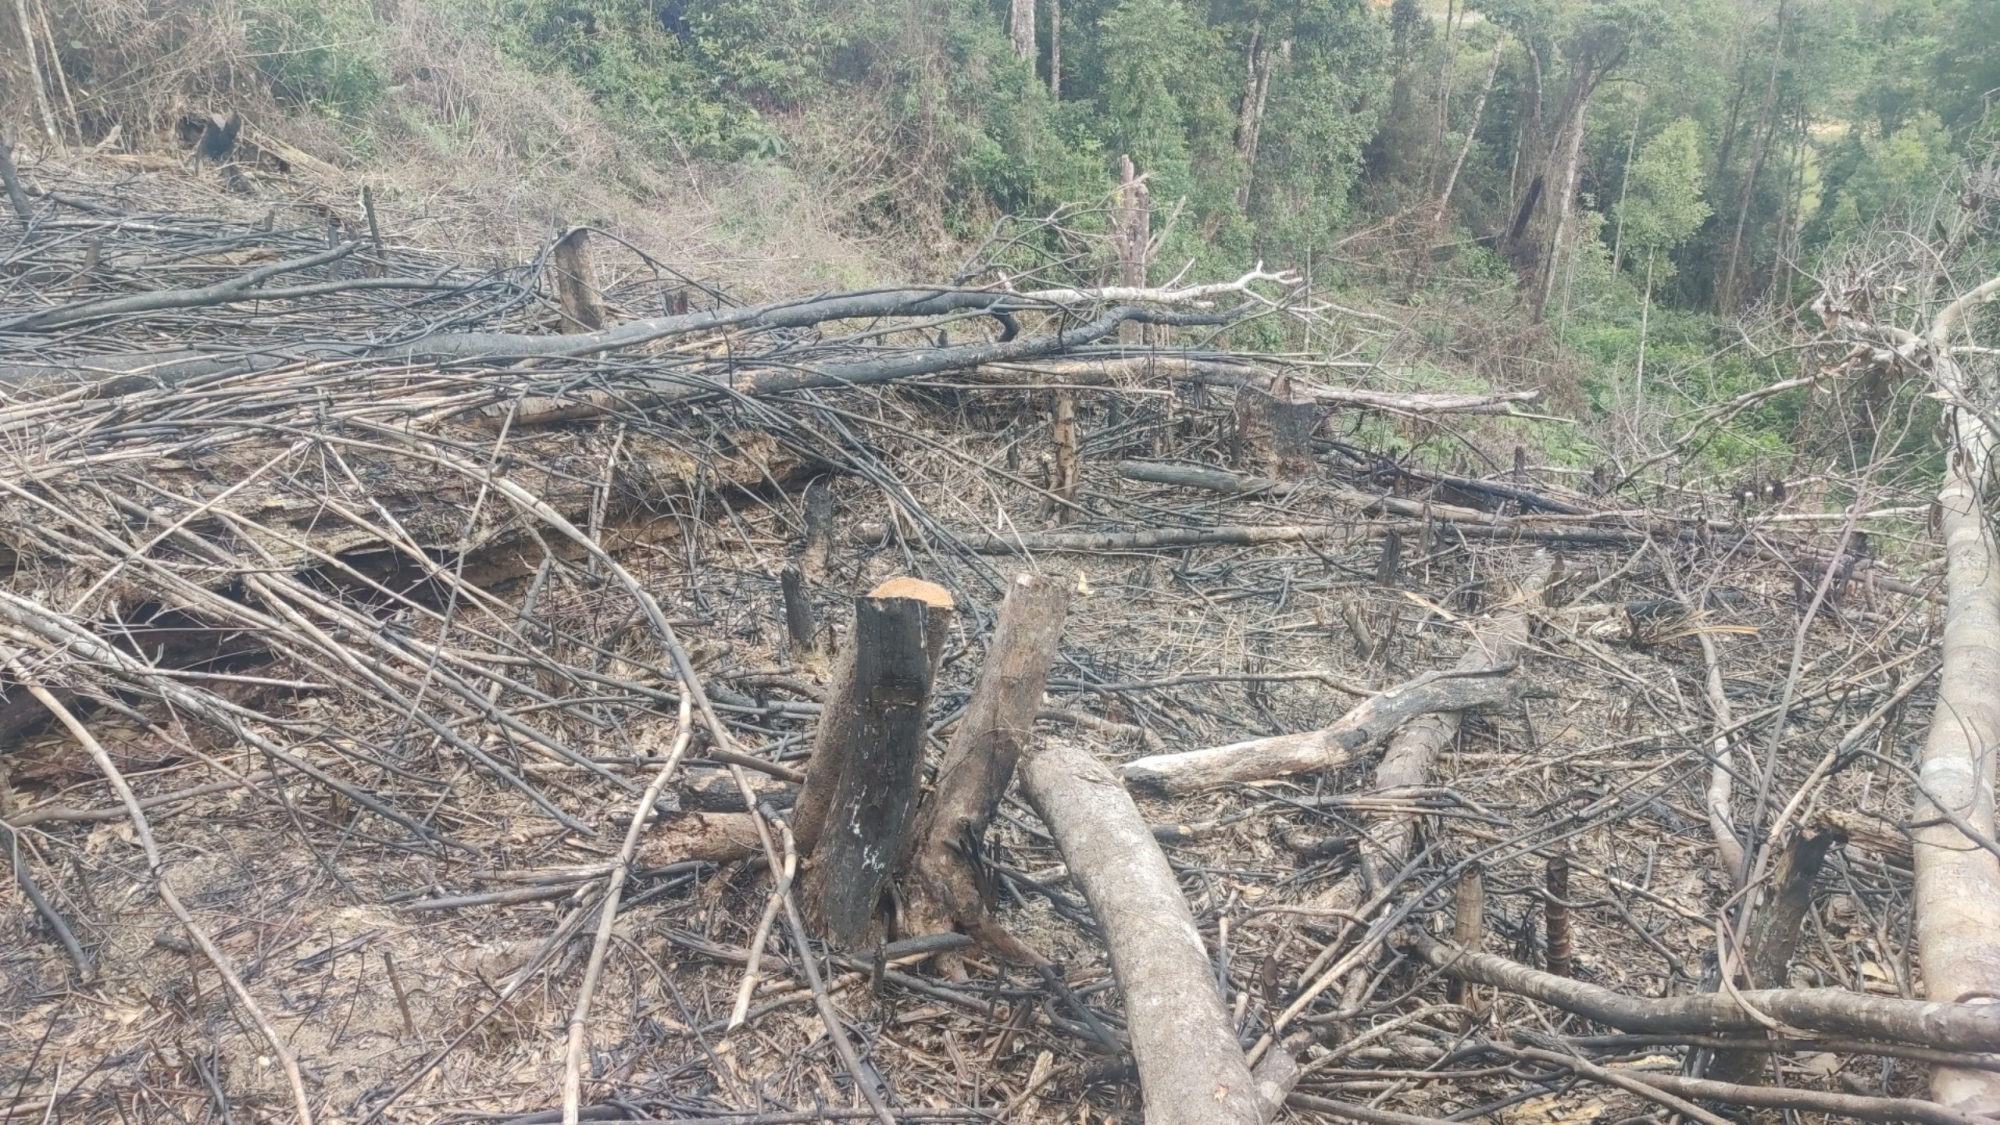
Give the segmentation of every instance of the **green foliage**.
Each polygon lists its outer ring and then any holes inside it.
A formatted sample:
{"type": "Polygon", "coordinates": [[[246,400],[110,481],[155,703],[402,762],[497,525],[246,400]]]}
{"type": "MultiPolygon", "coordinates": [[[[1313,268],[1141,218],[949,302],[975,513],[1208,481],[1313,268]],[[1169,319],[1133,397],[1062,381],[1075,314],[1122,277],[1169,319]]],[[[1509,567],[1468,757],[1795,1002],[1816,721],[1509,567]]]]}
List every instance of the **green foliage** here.
{"type": "Polygon", "coordinates": [[[755,110],[725,87],[720,74],[699,55],[699,45],[675,34],[646,0],[490,0],[503,50],[515,60],[534,69],[562,71],[577,80],[610,118],[642,141],[655,156],[671,158],[689,155],[729,159],[774,152],[776,141],[755,110]]]}
{"type": "Polygon", "coordinates": [[[1107,141],[1151,175],[1155,193],[1167,199],[1187,192],[1193,183],[1192,136],[1203,123],[1196,118],[1206,99],[1201,88],[1202,68],[1220,53],[1220,46],[1180,0],[1122,0],[1098,24],[1106,64],[1102,89],[1107,141]]]}
{"type": "Polygon", "coordinates": [[[1935,114],[1920,110],[1892,134],[1881,137],[1851,137],[1838,154],[1832,176],[1834,187],[1813,230],[1821,241],[1832,241],[1885,221],[1928,231],[1928,217],[1940,196],[1950,191],[1957,164],[1949,133],[1935,114]]]}
{"type": "Polygon", "coordinates": [[[388,88],[388,75],[380,40],[380,29],[366,0],[257,0],[243,10],[244,35],[256,67],[281,102],[300,108],[309,108],[337,119],[355,119],[369,111],[382,100],[388,88]]]}
{"type": "Polygon", "coordinates": [[[1712,211],[1702,198],[1703,176],[1698,131],[1694,121],[1682,117],[1649,140],[1633,164],[1624,197],[1614,210],[1623,225],[1623,238],[1636,248],[1655,252],[1672,249],[1695,232],[1712,211]]]}

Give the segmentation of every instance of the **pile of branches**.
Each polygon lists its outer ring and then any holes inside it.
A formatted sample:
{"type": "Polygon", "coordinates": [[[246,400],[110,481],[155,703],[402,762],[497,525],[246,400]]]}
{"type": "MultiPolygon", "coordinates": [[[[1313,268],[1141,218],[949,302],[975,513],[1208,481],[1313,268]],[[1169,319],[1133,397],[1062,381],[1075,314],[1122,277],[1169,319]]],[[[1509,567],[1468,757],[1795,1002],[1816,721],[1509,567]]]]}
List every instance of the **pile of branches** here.
{"type": "MultiPolygon", "coordinates": [[[[739,948],[676,929],[675,947],[742,973],[724,1034],[791,1000],[813,1003],[851,1093],[882,1121],[964,1118],[903,1103],[838,991],[855,983],[983,1018],[1012,1003],[1005,1042],[1040,1013],[1103,1085],[1136,1077],[1149,1122],[1266,1122],[1283,1112],[1376,1122],[1434,1121],[1359,1103],[1354,1092],[1436,1082],[1514,1086],[1468,1114],[1597,1083],[1661,1113],[1719,1122],[1713,1103],[1965,1125],[1989,1110],[1869,1093],[1762,1086],[1764,1059],[1809,1050],[1911,1060],[1954,1073],[1999,1070],[2000,1009],[1967,995],[1934,1001],[1786,985],[1814,879],[1853,826],[1797,834],[1809,796],[1928,686],[1920,638],[1938,595],[1856,546],[1775,531],[1740,504],[1667,513],[1621,505],[1613,473],[1574,489],[1513,469],[1451,475],[1322,434],[1333,408],[1406,419],[1517,413],[1533,394],[1439,394],[1326,385],[1313,367],[1227,351],[1227,332],[1254,317],[1319,315],[1288,274],[1162,288],[1006,284],[852,292],[743,305],[598,232],[572,231],[520,268],[484,270],[384,241],[372,214],[350,239],[124,209],[84,190],[32,190],[0,159],[17,224],[0,260],[0,440],[0,747],[59,733],[117,795],[111,808],[31,807],[4,817],[10,845],[68,823],[125,817],[146,854],[146,879],[280,1064],[299,1121],[328,1109],[250,980],[187,904],[152,820],[222,790],[258,793],[306,840],[479,867],[508,889],[455,896],[433,882],[395,900],[404,912],[560,901],[559,922],[448,1041],[344,1111],[378,1120],[543,975],[579,969],[559,1092],[564,1119],[728,1114],[717,1096],[618,1086],[592,1061],[592,1005],[622,910],[723,870],[769,879],[739,948]],[[1367,683],[1324,670],[1123,681],[1108,673],[1131,634],[1072,616],[1075,589],[1157,557],[1207,603],[1336,593],[1341,614],[1314,636],[1347,635],[1367,683]],[[1660,751],[1633,780],[1502,808],[1432,784],[1434,764],[1493,714],[1515,714],[1555,690],[1531,665],[1556,651],[1672,721],[1580,753],[1660,751]],[[1571,895],[1567,840],[1621,825],[1696,784],[1727,902],[1694,922],[1718,944],[1705,982],[1629,911],[1682,906],[1612,875],[1602,902],[1571,895]],[[1258,938],[1259,970],[1211,892],[1191,908],[1187,888],[1211,876],[1162,852],[1273,814],[1351,828],[1296,840],[1302,924],[1258,938]],[[1032,396],[1052,413],[1044,470],[946,447],[913,421],[1032,396]],[[1798,638],[1769,704],[1737,716],[1714,639],[1751,599],[1798,638]],[[1575,937],[1597,907],[1662,950],[1672,971],[1657,997],[1578,980],[1575,937]],[[1111,961],[1119,1004],[1094,998],[999,901],[1036,891],[1111,961]],[[600,857],[595,864],[509,869],[480,838],[502,800],[600,857]],[[108,722],[136,726],[223,779],[144,795],[97,732],[108,722]],[[789,658],[828,665],[825,685],[721,663],[704,645],[782,607],[789,658]],[[1300,545],[1324,576],[1273,583],[1194,561],[1201,548],[1265,549],[1300,545]],[[1698,640],[1704,713],[1650,683],[1625,654],[1698,640]],[[1526,956],[1487,954],[1487,895],[1525,894],[1547,907],[1526,956]],[[1170,694],[1207,680],[1313,688],[1311,706],[1252,696],[1260,722],[1170,694]],[[908,575],[850,601],[819,595],[840,557],[867,554],[908,575]],[[1568,1014],[1554,1031],[1486,1021],[1471,988],[1494,988],[1568,1014]],[[924,459],[958,460],[1027,503],[987,515],[924,459]],[[1031,738],[1038,719],[1149,748],[1113,769],[1073,740],[1031,738]],[[1775,757],[1787,723],[1843,729],[1818,768],[1775,757]],[[1412,636],[1448,626],[1464,642],[1454,665],[1411,668],[1412,636]],[[1842,652],[1801,659],[1808,629],[1842,611],[1861,621],[1842,652]],[[1038,986],[972,988],[966,966],[1022,965],[1038,986]],[[1135,401],[1079,436],[1079,397],[1135,401]],[[1606,1063],[1682,1047],[1676,1074],[1606,1063]],[[751,1006],[771,975],[799,982],[795,995],[751,1006]],[[1772,720],[1771,755],[1755,762],[1744,732],[1772,720]],[[1083,900],[1018,862],[1039,851],[1083,900]],[[1235,812],[1186,816],[1219,791],[1243,798],[1235,812]],[[1735,782],[1756,787],[1751,824],[1736,824],[1735,782]],[[1398,585],[1420,571],[1449,585],[1429,599],[1398,585]],[[1533,887],[1489,885],[1498,872],[1532,863],[1533,887]],[[602,286],[593,251],[636,263],[602,286]],[[1775,568],[1786,577],[1776,601],[1748,576],[1775,568]],[[926,742],[951,739],[927,789],[926,742]],[[1011,811],[1014,781],[1044,828],[1011,811]],[[1361,700],[1326,716],[1329,690],[1361,700]]],[[[80,975],[94,956],[54,896],[18,858],[14,878],[80,975]]],[[[1019,1091],[976,1115],[1019,1114],[1052,1073],[1039,1063],[1019,1091]]]]}

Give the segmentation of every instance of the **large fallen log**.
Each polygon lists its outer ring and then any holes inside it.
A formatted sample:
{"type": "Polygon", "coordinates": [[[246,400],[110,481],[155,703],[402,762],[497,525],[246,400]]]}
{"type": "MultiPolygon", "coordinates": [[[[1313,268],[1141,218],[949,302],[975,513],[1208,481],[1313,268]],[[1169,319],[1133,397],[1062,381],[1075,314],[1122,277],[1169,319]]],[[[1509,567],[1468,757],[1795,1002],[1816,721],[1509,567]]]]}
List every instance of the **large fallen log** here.
{"type": "Polygon", "coordinates": [[[1488,985],[1583,1016],[1618,1030],[1653,1033],[1762,1033],[1768,1030],[1759,1013],[1797,1030],[1914,1044],[1944,1050],[1987,1054],[2000,1045],[2000,1004],[1925,1002],[1850,992],[1840,989],[1766,989],[1657,998],[1633,998],[1602,987],[1536,970],[1495,954],[1467,952],[1420,934],[1412,938],[1417,952],[1433,966],[1458,979],[1488,985]]]}
{"type": "Polygon", "coordinates": [[[1501,415],[1517,413],[1517,406],[1538,401],[1541,392],[1533,390],[1478,394],[1438,392],[1399,392],[1335,387],[1300,378],[1291,378],[1234,358],[1199,352],[1148,351],[1138,355],[1124,355],[1107,346],[1103,355],[1094,354],[1025,364],[997,363],[981,368],[978,377],[997,382],[1019,382],[1023,376],[1081,386],[1098,386],[1163,379],[1223,387],[1248,387],[1269,391],[1280,379],[1288,383],[1291,399],[1333,406],[1412,415],[1452,414],[1501,415]]]}
{"type": "Polygon", "coordinates": [[[1118,775],[1137,791],[1162,794],[1181,794],[1237,783],[1266,780],[1297,773],[1338,769],[1352,761],[1363,750],[1389,736],[1397,727],[1420,715],[1502,705],[1539,693],[1537,688],[1510,665],[1465,671],[1431,672],[1372,697],[1323,730],[1255,739],[1217,747],[1141,758],[1122,764],[1118,775]]]}
{"type": "Polygon", "coordinates": [[[1261,1125],[1265,1109],[1219,993],[1208,953],[1174,874],[1125,789],[1104,765],[1081,749],[1055,745],[1026,754],[1020,770],[1023,792],[1051,831],[1070,871],[1102,925],[1122,997],[1148,1125],[1261,1125]]]}
{"type": "MultiPolygon", "coordinates": [[[[1924,745],[1914,806],[1915,932],[1926,994],[1935,1000],[1975,1000],[2000,1013],[2000,858],[1977,842],[1995,837],[1995,760],[2000,748],[2000,574],[2000,549],[1986,515],[1987,490],[1996,439],[1974,397],[1977,389],[1956,362],[1949,346],[1954,327],[1972,306],[2000,295],[2000,276],[1952,301],[1935,319],[1921,352],[1928,352],[1933,377],[1947,398],[1944,413],[1946,431],[1957,436],[1938,496],[1947,561],[1948,600],[1945,615],[1938,700],[1924,745]]],[[[1944,1105],[1990,1113],[2000,1112],[2000,1074],[1940,1066],[1933,1072],[1932,1095],[1944,1105]]]]}

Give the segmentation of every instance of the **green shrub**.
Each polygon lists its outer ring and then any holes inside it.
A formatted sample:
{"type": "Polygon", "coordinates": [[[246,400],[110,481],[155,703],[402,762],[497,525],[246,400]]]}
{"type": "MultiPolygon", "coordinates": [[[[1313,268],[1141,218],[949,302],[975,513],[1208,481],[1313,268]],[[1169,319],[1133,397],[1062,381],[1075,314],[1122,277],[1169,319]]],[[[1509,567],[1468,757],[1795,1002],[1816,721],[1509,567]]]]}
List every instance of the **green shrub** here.
{"type": "Polygon", "coordinates": [[[255,66],[280,102],[298,108],[309,108],[336,119],[355,120],[377,105],[388,92],[388,72],[381,44],[381,31],[366,0],[253,0],[243,11],[245,41],[255,66]]]}

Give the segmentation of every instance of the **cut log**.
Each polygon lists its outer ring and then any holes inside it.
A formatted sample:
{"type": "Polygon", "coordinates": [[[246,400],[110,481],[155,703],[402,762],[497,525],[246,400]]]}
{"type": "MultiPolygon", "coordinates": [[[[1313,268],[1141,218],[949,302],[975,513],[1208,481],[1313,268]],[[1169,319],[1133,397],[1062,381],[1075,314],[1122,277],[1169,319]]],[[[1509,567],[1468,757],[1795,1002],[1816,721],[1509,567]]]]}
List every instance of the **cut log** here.
{"type": "Polygon", "coordinates": [[[820,919],[836,944],[852,948],[868,938],[879,897],[903,848],[916,811],[924,732],[923,721],[933,675],[925,644],[927,603],[912,597],[869,597],[857,601],[855,630],[849,646],[855,661],[845,698],[829,698],[826,720],[843,713],[845,731],[838,775],[823,773],[817,761],[807,782],[831,793],[831,813],[819,835],[819,845],[803,885],[808,914],[820,919]]]}
{"type": "Polygon", "coordinates": [[[990,922],[983,880],[969,853],[980,846],[1032,731],[1067,611],[1073,582],[1068,576],[1020,574],[1010,583],[985,661],[914,833],[908,908],[913,932],[930,932],[954,923],[1013,960],[1026,960],[990,922]]]}
{"type": "Polygon", "coordinates": [[[1136,759],[1120,767],[1120,776],[1137,791],[1159,794],[1183,794],[1235,783],[1267,780],[1296,773],[1337,769],[1351,762],[1363,750],[1390,735],[1400,725],[1418,715],[1513,703],[1538,691],[1530,681],[1515,674],[1511,665],[1474,672],[1431,672],[1370,698],[1324,730],[1256,739],[1224,746],[1136,759]]]}
{"type": "Polygon", "coordinates": [[[1114,972],[1120,987],[1148,1125],[1262,1125],[1264,1107],[1217,988],[1210,958],[1174,874],[1128,794],[1104,765],[1080,749],[1053,745],[1025,756],[1021,764],[1022,790],[1051,831],[1068,867],[1104,928],[1114,972]]]}
{"type": "Polygon", "coordinates": [[[1834,988],[1758,990],[1657,998],[1635,998],[1598,986],[1533,969],[1494,954],[1467,952],[1417,933],[1413,945],[1430,964],[1459,979],[1488,985],[1571,1012],[1622,1031],[1670,1034],[1764,1033],[1767,1029],[1755,1012],[1802,1031],[1893,1041],[1952,1051],[1987,1053],[2000,1043],[2000,1004],[1964,1004],[1918,1001],[1856,993],[1834,988]]]}

